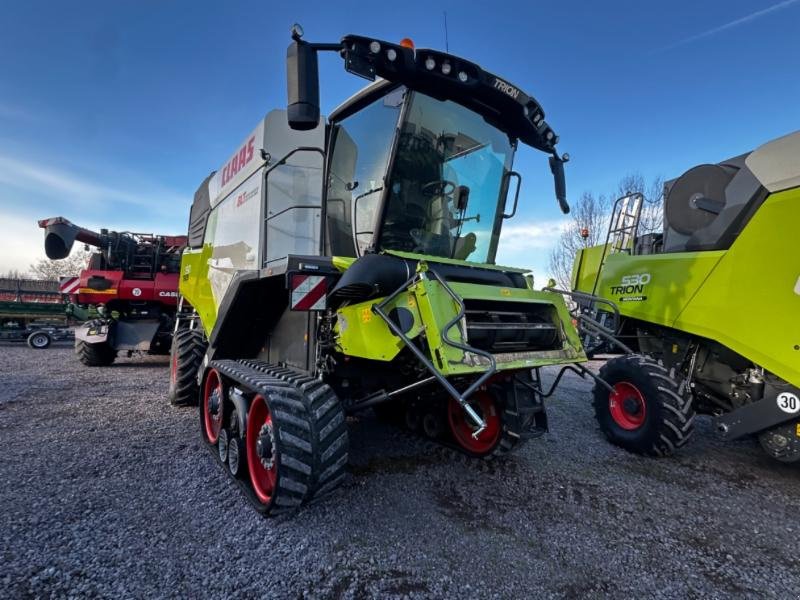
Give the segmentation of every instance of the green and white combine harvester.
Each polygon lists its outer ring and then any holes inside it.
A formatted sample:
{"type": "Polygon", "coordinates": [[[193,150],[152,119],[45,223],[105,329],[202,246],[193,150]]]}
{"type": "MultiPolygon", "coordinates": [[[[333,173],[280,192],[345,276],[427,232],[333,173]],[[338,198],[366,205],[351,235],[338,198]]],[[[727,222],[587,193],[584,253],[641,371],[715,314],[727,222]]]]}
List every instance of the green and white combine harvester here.
{"type": "Polygon", "coordinates": [[[557,138],[534,97],[461,57],[349,34],[334,44],[307,44],[296,26],[287,56],[289,106],[268,113],[219,171],[212,173],[197,190],[190,215],[189,246],[182,257],[180,291],[193,310],[184,310],[173,341],[170,394],[173,404],[198,403],[202,434],[209,447],[259,511],[269,515],[296,508],[331,491],[344,479],[348,453],[347,415],[369,408],[398,417],[428,436],[477,457],[501,456],[547,430],[544,401],[558,382],[544,390],[538,370],[557,364],[586,376],[581,339],[561,293],[535,290],[523,270],[494,265],[502,224],[516,212],[522,176],[512,170],[513,156],[520,142],[547,154],[561,208],[567,213],[563,158],[556,151],[557,138]],[[319,112],[317,52],[339,52],[348,71],[375,81],[321,120],[319,112]]]}
{"type": "Polygon", "coordinates": [[[800,224],[800,131],[765,144],[754,151],[716,164],[699,165],[665,185],[664,232],[637,234],[642,197],[636,194],[618,199],[614,209],[606,243],[580,251],[573,267],[573,290],[584,314],[594,318],[581,328],[589,355],[620,350],[642,353],[611,359],[599,373],[612,389],[600,384],[595,389],[595,409],[600,425],[611,441],[637,453],[665,455],[689,441],[696,413],[713,415],[718,433],[731,440],[755,434],[766,452],[781,462],[800,461],[800,258],[797,229],[800,224]]]}

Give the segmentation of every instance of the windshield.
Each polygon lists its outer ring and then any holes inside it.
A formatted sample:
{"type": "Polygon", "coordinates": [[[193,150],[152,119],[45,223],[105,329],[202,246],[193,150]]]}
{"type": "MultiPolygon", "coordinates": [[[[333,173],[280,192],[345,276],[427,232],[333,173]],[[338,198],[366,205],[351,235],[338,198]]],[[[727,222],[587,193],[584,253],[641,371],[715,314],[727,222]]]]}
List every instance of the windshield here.
{"type": "Polygon", "coordinates": [[[439,101],[419,93],[414,93],[402,126],[392,170],[388,180],[387,201],[380,241],[381,249],[404,251],[482,263],[493,261],[501,222],[501,195],[512,162],[514,149],[507,135],[484,121],[481,116],[451,101],[439,101]]]}
{"type": "Polygon", "coordinates": [[[375,227],[374,223],[384,185],[384,179],[403,99],[403,90],[396,90],[377,100],[335,125],[333,133],[333,150],[328,181],[327,200],[328,250],[332,255],[345,256],[356,256],[355,240],[359,256],[371,244],[375,227]]]}

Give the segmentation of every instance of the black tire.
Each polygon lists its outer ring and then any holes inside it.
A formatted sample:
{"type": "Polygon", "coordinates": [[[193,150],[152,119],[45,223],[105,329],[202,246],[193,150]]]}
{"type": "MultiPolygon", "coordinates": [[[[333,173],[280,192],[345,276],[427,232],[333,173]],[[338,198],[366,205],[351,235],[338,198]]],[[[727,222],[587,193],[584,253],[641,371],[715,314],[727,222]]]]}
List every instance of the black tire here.
{"type": "Polygon", "coordinates": [[[102,366],[110,366],[115,360],[118,352],[107,342],[95,343],[91,344],[80,340],[76,340],[75,351],[81,363],[87,366],[93,367],[102,366]]]}
{"type": "Polygon", "coordinates": [[[46,349],[51,345],[52,339],[50,335],[43,331],[35,331],[28,336],[27,341],[28,346],[33,349],[46,349]]]}
{"type": "Polygon", "coordinates": [[[527,441],[544,433],[547,429],[546,413],[542,401],[532,390],[522,387],[517,387],[511,382],[491,384],[484,390],[475,392],[469,400],[469,405],[487,422],[487,428],[482,435],[485,438],[475,440],[470,434],[475,427],[455,400],[448,398],[444,422],[454,442],[461,452],[473,457],[489,460],[504,457],[522,447],[527,441]],[[489,431],[494,433],[488,438],[489,431]]]}
{"type": "Polygon", "coordinates": [[[348,459],[348,434],[344,410],[333,390],[325,383],[290,370],[251,360],[236,361],[214,361],[211,366],[224,376],[240,382],[256,394],[250,406],[244,440],[244,446],[249,474],[245,476],[250,500],[262,514],[271,516],[291,511],[328,495],[345,479],[348,459]],[[257,403],[266,404],[271,417],[275,457],[275,481],[268,500],[264,500],[253,485],[254,476],[250,459],[258,437],[259,421],[255,416],[257,403]]]}
{"type": "Polygon", "coordinates": [[[647,356],[632,354],[615,358],[607,362],[599,371],[600,378],[617,389],[614,406],[609,390],[598,383],[594,389],[594,407],[596,417],[602,431],[612,443],[632,452],[652,456],[668,456],[688,442],[693,432],[695,413],[692,396],[685,388],[685,381],[677,381],[676,373],[647,356]],[[631,408],[626,411],[625,405],[631,408]]]}
{"type": "Polygon", "coordinates": [[[199,399],[199,388],[197,382],[198,373],[206,351],[207,345],[203,332],[198,329],[192,330],[180,330],[173,338],[170,355],[170,371],[169,402],[175,406],[196,406],[199,399]]]}

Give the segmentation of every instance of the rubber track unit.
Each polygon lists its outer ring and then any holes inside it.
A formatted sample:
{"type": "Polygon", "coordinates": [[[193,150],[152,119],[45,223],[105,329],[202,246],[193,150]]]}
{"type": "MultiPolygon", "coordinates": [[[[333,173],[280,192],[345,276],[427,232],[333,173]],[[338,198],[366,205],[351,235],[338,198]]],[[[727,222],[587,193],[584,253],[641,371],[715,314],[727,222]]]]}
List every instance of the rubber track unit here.
{"type": "Polygon", "coordinates": [[[594,406],[597,419],[603,431],[611,442],[633,452],[655,456],[669,456],[689,441],[693,432],[695,413],[692,394],[686,392],[686,381],[677,374],[673,368],[669,370],[660,363],[649,357],[637,354],[629,354],[610,360],[600,368],[599,377],[612,385],[621,381],[629,381],[638,387],[646,398],[648,412],[656,415],[653,421],[649,415],[641,429],[631,432],[626,432],[610,423],[608,392],[604,387],[596,385],[594,391],[594,406]]]}
{"type": "MultiPolygon", "coordinates": [[[[209,365],[225,377],[224,385],[232,384],[246,392],[262,394],[269,404],[275,429],[278,455],[278,471],[272,503],[266,506],[258,500],[250,485],[246,469],[243,477],[234,479],[251,504],[263,515],[272,516],[293,511],[302,506],[320,499],[329,494],[345,480],[348,460],[348,434],[344,412],[340,402],[333,391],[327,384],[291,369],[274,366],[257,360],[215,360],[209,365]]],[[[228,468],[220,461],[217,446],[206,441],[209,450],[226,473],[233,478],[228,468]]]]}
{"type": "Polygon", "coordinates": [[[112,364],[116,358],[117,352],[106,342],[91,344],[77,339],[75,347],[75,351],[81,363],[87,366],[95,367],[98,366],[108,366],[112,364]]]}
{"type": "Polygon", "coordinates": [[[177,406],[195,406],[198,402],[199,391],[197,381],[198,371],[202,363],[207,346],[203,332],[197,329],[191,330],[179,330],[173,339],[170,359],[171,361],[170,368],[173,369],[172,360],[178,360],[175,369],[175,380],[170,382],[169,398],[172,405],[177,406]]]}

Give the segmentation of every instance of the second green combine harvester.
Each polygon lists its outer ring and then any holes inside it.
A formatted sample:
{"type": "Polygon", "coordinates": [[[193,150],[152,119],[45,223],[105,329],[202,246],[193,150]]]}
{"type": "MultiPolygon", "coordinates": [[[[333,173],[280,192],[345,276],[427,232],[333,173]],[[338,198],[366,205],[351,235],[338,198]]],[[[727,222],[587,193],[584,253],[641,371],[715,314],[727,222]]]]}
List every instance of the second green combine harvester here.
{"type": "Polygon", "coordinates": [[[727,440],[755,434],[768,455],[785,462],[800,461],[800,255],[797,250],[797,227],[800,222],[800,131],[767,143],[754,151],[719,163],[696,166],[665,185],[664,231],[637,235],[642,195],[625,196],[616,202],[606,243],[580,251],[573,269],[573,290],[593,295],[583,299],[583,309],[617,333],[616,344],[587,333],[588,352],[618,350],[620,342],[638,354],[611,359],[599,374],[612,387],[597,385],[594,405],[600,425],[610,440],[628,449],[645,454],[668,454],[689,441],[696,413],[714,415],[717,430],[727,440]]]}
{"type": "Polygon", "coordinates": [[[557,138],[535,98],[473,63],[452,55],[351,35],[334,44],[305,43],[296,27],[287,55],[289,111],[271,111],[224,165],[205,180],[196,193],[191,211],[188,248],[182,258],[180,291],[194,308],[194,326],[178,332],[173,342],[170,395],[174,404],[198,402],[202,433],[206,443],[260,511],[269,514],[292,509],[332,490],[344,477],[349,447],[345,415],[371,407],[402,415],[408,424],[475,457],[503,455],[547,429],[539,367],[562,364],[583,374],[584,351],[561,294],[533,290],[523,271],[494,265],[502,224],[516,212],[521,176],[512,170],[512,160],[519,141],[549,155],[557,196],[566,213],[563,158],[556,153],[557,138]],[[351,73],[376,81],[321,120],[319,115],[317,52],[338,51],[351,73]]]}

